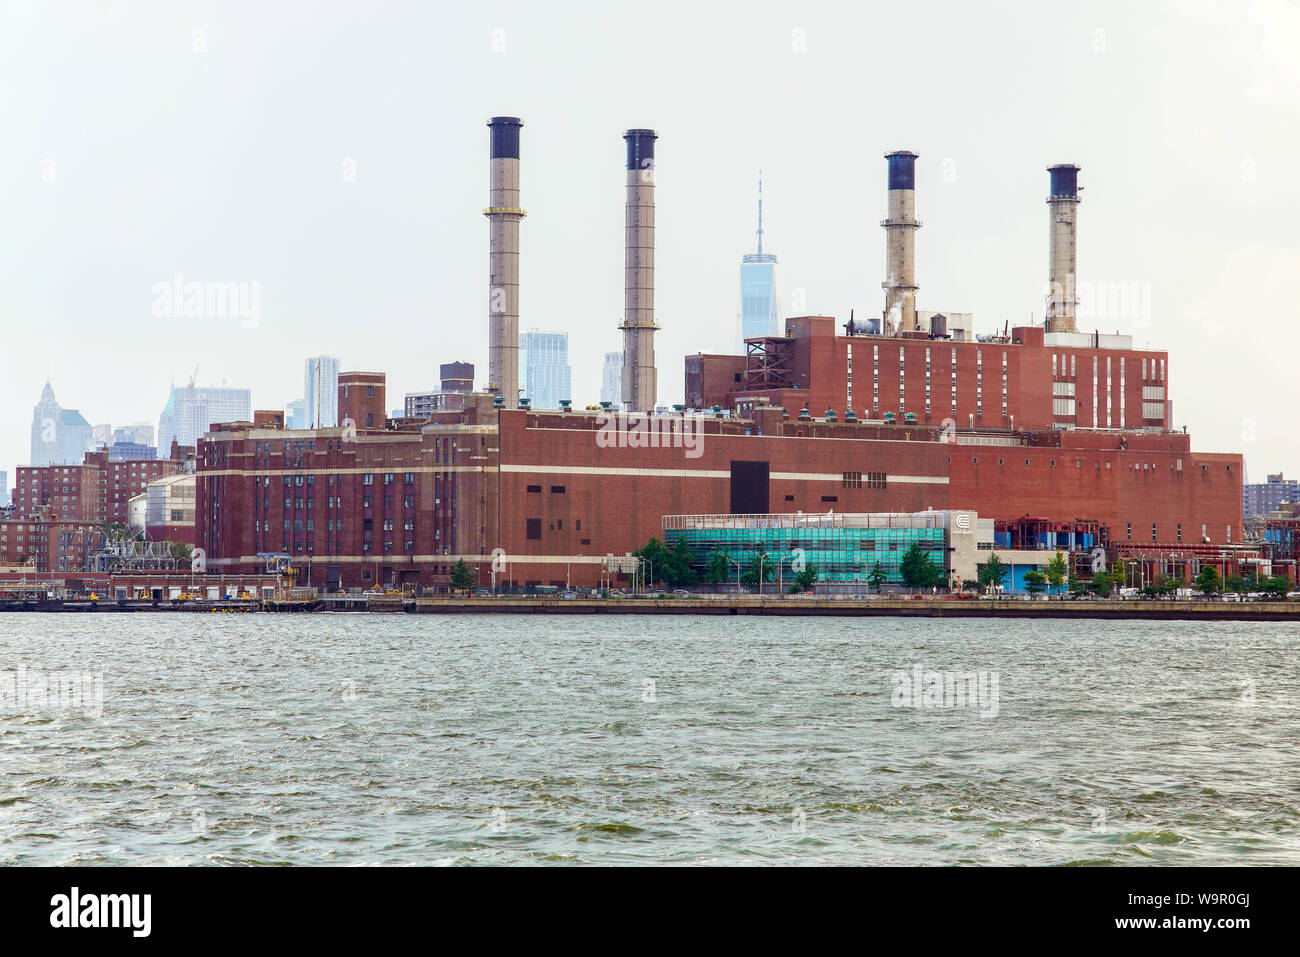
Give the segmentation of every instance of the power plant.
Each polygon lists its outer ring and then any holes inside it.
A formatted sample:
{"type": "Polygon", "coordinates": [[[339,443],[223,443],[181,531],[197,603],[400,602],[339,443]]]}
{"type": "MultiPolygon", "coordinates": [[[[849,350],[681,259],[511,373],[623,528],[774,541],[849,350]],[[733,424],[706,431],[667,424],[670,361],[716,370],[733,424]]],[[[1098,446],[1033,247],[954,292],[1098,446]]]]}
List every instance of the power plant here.
{"type": "Polygon", "coordinates": [[[519,396],[519,356],[518,352],[520,224],[526,213],[520,206],[520,131],[523,124],[518,117],[498,116],[489,120],[490,136],[490,202],[484,213],[490,223],[489,336],[488,391],[500,396],[506,408],[517,408],[519,396]]]}
{"type": "Polygon", "coordinates": [[[625,408],[634,411],[653,411],[657,398],[657,374],[654,349],[654,334],[658,328],[654,314],[654,245],[655,131],[648,129],[628,129],[623,137],[626,142],[625,277],[624,317],[620,327],[624,335],[622,397],[625,408]]]}
{"type": "MultiPolygon", "coordinates": [[[[432,418],[383,419],[383,376],[357,387],[356,426],[346,437],[336,429],[276,433],[264,420],[215,425],[198,449],[197,534],[210,568],[232,573],[256,570],[250,556],[287,553],[303,570],[302,583],[332,588],[395,585],[444,588],[457,561],[520,586],[594,585],[627,575],[623,557],[676,524],[708,530],[767,519],[800,522],[801,516],[886,515],[967,511],[995,528],[1048,530],[1054,541],[1084,541],[1181,562],[1183,571],[1241,546],[1242,455],[1195,452],[1187,432],[1172,430],[1168,352],[1135,348],[1131,335],[1078,332],[1075,306],[1077,165],[1050,167],[1050,295],[1046,320],[975,334],[969,313],[917,310],[915,152],[887,152],[885,306],[881,320],[848,320],[841,335],[835,316],[787,317],[779,333],[746,338],[744,354],[685,356],[685,403],[659,414],[654,343],[654,130],[626,130],[622,401],[628,417],[613,416],[613,408],[538,410],[518,401],[519,131],[518,117],[493,117],[491,128],[489,380],[487,393],[466,393],[463,408],[439,410],[432,418]],[[267,471],[329,488],[329,519],[299,513],[301,498],[264,495],[267,471]]],[[[851,574],[854,562],[828,553],[809,560],[851,574]]],[[[692,547],[712,550],[722,532],[706,531],[692,547]]]]}

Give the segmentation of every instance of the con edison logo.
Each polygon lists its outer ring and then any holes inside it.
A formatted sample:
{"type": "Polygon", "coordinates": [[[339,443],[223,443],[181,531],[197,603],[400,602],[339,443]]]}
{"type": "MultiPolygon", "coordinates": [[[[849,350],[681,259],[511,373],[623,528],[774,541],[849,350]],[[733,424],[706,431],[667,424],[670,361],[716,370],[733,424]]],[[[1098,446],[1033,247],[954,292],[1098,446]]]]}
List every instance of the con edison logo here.
{"type": "Polygon", "coordinates": [[[135,937],[149,937],[151,929],[151,894],[81,894],[75,885],[69,895],[59,894],[52,897],[50,923],[53,928],[131,928],[135,937]]]}

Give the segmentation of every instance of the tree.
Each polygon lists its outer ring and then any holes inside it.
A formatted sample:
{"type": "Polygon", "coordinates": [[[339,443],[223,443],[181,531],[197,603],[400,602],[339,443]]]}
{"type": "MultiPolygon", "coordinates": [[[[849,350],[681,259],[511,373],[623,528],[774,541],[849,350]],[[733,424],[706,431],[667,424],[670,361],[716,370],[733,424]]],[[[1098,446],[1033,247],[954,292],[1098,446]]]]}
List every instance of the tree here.
{"type": "Polygon", "coordinates": [[[1069,579],[1068,586],[1071,595],[1076,597],[1085,593],[1088,589],[1088,584],[1087,582],[1072,575],[1069,579]]]}
{"type": "Polygon", "coordinates": [[[680,537],[667,557],[665,579],[671,588],[697,584],[697,577],[691,566],[693,557],[685,539],[680,537]]]}
{"type": "Polygon", "coordinates": [[[1224,590],[1240,594],[1245,594],[1248,590],[1248,586],[1246,581],[1242,576],[1233,574],[1224,581],[1224,590]]]}
{"type": "Polygon", "coordinates": [[[709,584],[716,586],[727,581],[730,575],[729,560],[725,554],[715,551],[709,556],[704,573],[704,580],[709,584]]]}
{"type": "Polygon", "coordinates": [[[900,575],[905,586],[909,588],[925,588],[939,585],[944,583],[943,569],[931,559],[926,551],[922,549],[919,542],[914,542],[904,554],[900,562],[900,575]]]}
{"type": "Polygon", "coordinates": [[[1035,569],[1026,572],[1024,579],[1026,590],[1033,594],[1037,594],[1041,592],[1046,588],[1048,580],[1046,575],[1035,569]]]}
{"type": "Polygon", "coordinates": [[[1003,563],[996,552],[991,552],[987,561],[983,564],[978,566],[978,579],[981,587],[988,588],[1001,586],[1010,571],[1003,563]]]}
{"type": "Polygon", "coordinates": [[[191,547],[185,542],[172,542],[170,545],[170,552],[173,558],[176,560],[178,569],[188,569],[191,567],[192,555],[191,547]]]}
{"type": "Polygon", "coordinates": [[[794,576],[794,581],[790,589],[790,593],[798,593],[812,589],[819,576],[819,569],[814,565],[809,564],[801,571],[794,576]]]}
{"type": "Polygon", "coordinates": [[[1105,571],[1098,571],[1093,577],[1089,586],[1093,593],[1103,597],[1107,597],[1111,594],[1112,582],[1111,578],[1105,571]]]}
{"type": "Polygon", "coordinates": [[[1264,579],[1260,582],[1260,588],[1268,597],[1276,599],[1284,599],[1290,591],[1290,581],[1284,576],[1275,576],[1264,579]]]}
{"type": "Polygon", "coordinates": [[[887,574],[880,562],[875,562],[867,580],[869,587],[880,593],[887,581],[887,574]]]}
{"type": "Polygon", "coordinates": [[[760,573],[763,583],[771,582],[775,576],[775,560],[764,552],[753,555],[750,564],[741,576],[741,582],[746,585],[753,586],[758,586],[760,582],[760,573]]]}
{"type": "Polygon", "coordinates": [[[1221,589],[1222,584],[1218,570],[1213,566],[1207,565],[1202,567],[1194,581],[1194,586],[1201,592],[1206,595],[1218,593],[1221,589]]]}
{"type": "Polygon", "coordinates": [[[477,575],[468,565],[464,559],[460,559],[453,567],[450,576],[450,587],[453,592],[468,592],[477,585],[477,575]]]}
{"type": "Polygon", "coordinates": [[[1046,581],[1055,589],[1059,590],[1067,578],[1069,571],[1068,561],[1063,553],[1058,551],[1045,568],[1046,581]]]}

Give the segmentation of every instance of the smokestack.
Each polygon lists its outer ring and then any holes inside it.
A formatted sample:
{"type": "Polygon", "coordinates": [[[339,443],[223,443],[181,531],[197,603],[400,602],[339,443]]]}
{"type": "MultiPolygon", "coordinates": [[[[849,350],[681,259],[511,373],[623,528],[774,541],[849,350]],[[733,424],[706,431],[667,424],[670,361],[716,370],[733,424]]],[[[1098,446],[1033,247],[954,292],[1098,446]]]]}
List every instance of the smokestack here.
{"type": "Polygon", "coordinates": [[[1076,293],[1077,249],[1077,207],[1080,202],[1077,181],[1079,167],[1072,164],[1061,164],[1047,168],[1050,175],[1050,191],[1048,199],[1050,222],[1049,249],[1049,287],[1046,332],[1076,332],[1076,313],[1078,300],[1076,293]]]}
{"type": "Polygon", "coordinates": [[[915,281],[915,231],[922,225],[915,217],[914,165],[918,154],[908,151],[896,151],[884,155],[888,163],[888,217],[880,223],[886,229],[886,280],[882,285],[886,293],[882,331],[886,336],[917,330],[915,297],[918,287],[915,281]]]}
{"type": "Polygon", "coordinates": [[[489,356],[488,391],[501,395],[506,409],[517,408],[519,393],[518,323],[519,319],[519,223],[526,214],[519,206],[519,141],[522,122],[518,117],[498,116],[489,120],[490,136],[490,206],[483,211],[490,224],[489,356]]]}
{"type": "Polygon", "coordinates": [[[628,411],[653,411],[657,397],[657,380],[653,336],[658,327],[654,317],[654,145],[657,135],[650,129],[629,129],[623,135],[627,145],[625,222],[625,301],[624,320],[620,326],[624,334],[622,398],[628,411]]]}

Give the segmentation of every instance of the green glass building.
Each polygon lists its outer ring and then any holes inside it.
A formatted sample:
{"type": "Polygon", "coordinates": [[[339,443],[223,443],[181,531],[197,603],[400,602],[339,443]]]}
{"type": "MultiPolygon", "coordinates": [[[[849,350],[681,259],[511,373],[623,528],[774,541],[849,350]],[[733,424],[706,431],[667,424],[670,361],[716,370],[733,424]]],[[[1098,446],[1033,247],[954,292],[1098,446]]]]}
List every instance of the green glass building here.
{"type": "Polygon", "coordinates": [[[771,562],[781,561],[781,576],[786,582],[793,579],[792,563],[798,558],[818,569],[820,582],[865,582],[878,562],[890,584],[901,585],[900,562],[907,550],[915,543],[949,576],[951,568],[944,512],[925,512],[912,514],[870,513],[817,515],[791,514],[744,515],[692,515],[664,516],[663,525],[666,544],[671,548],[684,539],[692,555],[692,568],[702,574],[712,554],[718,551],[746,571],[756,555],[764,554],[771,562]]]}

